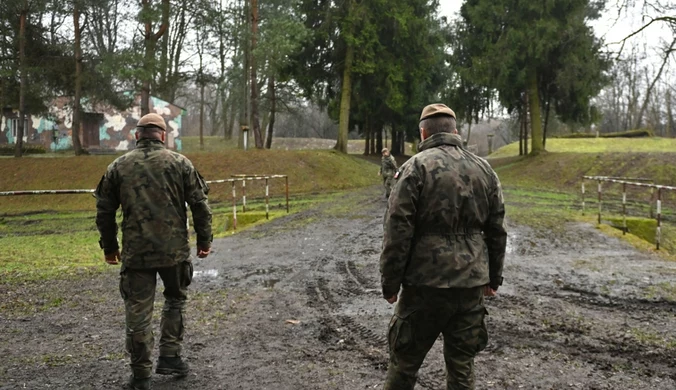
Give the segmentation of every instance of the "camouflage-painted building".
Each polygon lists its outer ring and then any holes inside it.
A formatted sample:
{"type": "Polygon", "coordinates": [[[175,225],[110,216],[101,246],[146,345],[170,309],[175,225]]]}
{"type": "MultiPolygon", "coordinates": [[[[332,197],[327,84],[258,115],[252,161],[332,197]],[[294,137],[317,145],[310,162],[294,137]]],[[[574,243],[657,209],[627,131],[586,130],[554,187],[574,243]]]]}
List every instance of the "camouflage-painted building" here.
{"type": "MultiPolygon", "coordinates": [[[[133,149],[135,145],[136,124],[141,117],[140,96],[137,96],[132,107],[124,111],[100,104],[95,106],[82,102],[83,112],[81,122],[81,139],[83,147],[93,152],[122,151],[133,149]]],[[[43,116],[37,116],[27,113],[24,126],[24,142],[28,144],[41,144],[48,150],[55,151],[72,149],[72,99],[67,97],[58,98],[51,104],[48,115],[43,116]]],[[[182,150],[181,133],[183,118],[186,113],[184,109],[155,97],[150,97],[150,111],[158,113],[165,118],[167,125],[167,147],[178,151],[182,150]]],[[[0,144],[14,144],[16,140],[19,118],[18,110],[5,109],[0,120],[0,144]]]]}

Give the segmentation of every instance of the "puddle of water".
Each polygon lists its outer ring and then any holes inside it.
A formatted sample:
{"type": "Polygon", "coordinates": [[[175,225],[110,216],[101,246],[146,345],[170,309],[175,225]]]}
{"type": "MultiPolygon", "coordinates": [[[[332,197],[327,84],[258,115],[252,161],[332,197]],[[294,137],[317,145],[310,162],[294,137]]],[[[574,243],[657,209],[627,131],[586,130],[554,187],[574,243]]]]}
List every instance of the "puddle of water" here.
{"type": "Polygon", "coordinates": [[[508,235],[506,245],[506,253],[509,254],[513,254],[514,252],[514,243],[517,239],[517,235],[512,233],[508,233],[508,235]]]}
{"type": "Polygon", "coordinates": [[[264,287],[269,288],[274,288],[274,286],[281,280],[277,279],[265,279],[267,280],[262,280],[262,283],[264,287]]]}
{"type": "Polygon", "coordinates": [[[218,277],[219,273],[218,270],[214,269],[210,269],[208,270],[203,270],[205,271],[197,270],[199,271],[194,271],[193,276],[194,278],[198,277],[202,277],[213,278],[218,277]]]}

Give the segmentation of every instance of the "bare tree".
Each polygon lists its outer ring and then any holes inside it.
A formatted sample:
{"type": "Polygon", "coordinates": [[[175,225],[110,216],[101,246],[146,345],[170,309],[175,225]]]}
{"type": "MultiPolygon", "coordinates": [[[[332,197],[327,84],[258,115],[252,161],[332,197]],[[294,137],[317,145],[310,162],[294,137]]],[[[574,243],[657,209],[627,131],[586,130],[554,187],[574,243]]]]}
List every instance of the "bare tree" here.
{"type": "Polygon", "coordinates": [[[18,125],[14,156],[18,158],[22,157],[24,130],[24,124],[26,116],[25,105],[25,100],[27,84],[26,48],[26,26],[29,9],[28,0],[23,0],[20,15],[19,44],[19,61],[20,83],[19,110],[19,123],[18,125]]]}
{"type": "Polygon", "coordinates": [[[144,44],[145,48],[144,67],[145,72],[142,83],[141,104],[141,114],[146,116],[150,111],[149,105],[151,84],[155,68],[155,55],[156,43],[165,33],[169,26],[170,0],[162,0],[162,15],[161,24],[157,32],[152,33],[152,13],[151,0],[142,0],[142,18],[144,22],[144,44]]]}

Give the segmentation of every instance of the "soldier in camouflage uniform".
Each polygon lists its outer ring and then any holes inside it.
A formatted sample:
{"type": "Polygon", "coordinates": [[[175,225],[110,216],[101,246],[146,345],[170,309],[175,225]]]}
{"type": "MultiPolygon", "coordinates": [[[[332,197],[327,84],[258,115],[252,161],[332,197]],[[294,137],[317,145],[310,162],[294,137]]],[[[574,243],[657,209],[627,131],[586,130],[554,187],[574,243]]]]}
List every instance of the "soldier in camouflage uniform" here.
{"type": "Polygon", "coordinates": [[[386,194],[386,198],[389,198],[391,191],[395,173],[397,169],[397,164],[395,159],[390,154],[389,150],[386,148],[382,149],[381,167],[379,173],[382,176],[386,194]]]}
{"type": "Polygon", "coordinates": [[[166,124],[159,114],[147,114],[138,122],[136,149],[120,157],[110,164],[95,192],[97,208],[96,223],[101,236],[100,244],[104,252],[106,262],[112,265],[121,263],[120,291],[125,303],[126,323],[126,349],[130,353],[132,374],[128,385],[133,389],[150,389],[152,367],[151,356],[154,340],[151,322],[158,273],[163,281],[165,301],[161,318],[161,333],[156,374],[187,376],[189,367],[181,358],[181,346],[184,335],[184,309],[187,297],[187,288],[192,279],[193,267],[190,256],[186,203],[190,207],[197,236],[197,257],[204,258],[209,254],[212,239],[211,226],[211,212],[207,200],[208,186],[187,158],[164,147],[166,124]],[[122,250],[120,254],[117,238],[116,210],[121,206],[123,211],[122,232],[122,250]]]}
{"type": "Polygon", "coordinates": [[[474,356],[488,344],[484,317],[487,313],[483,303],[484,296],[493,296],[501,284],[506,241],[503,198],[498,177],[486,161],[464,150],[456,130],[455,113],[443,104],[433,104],[423,110],[420,125],[421,137],[420,152],[403,165],[397,173],[384,222],[384,240],[380,263],[383,296],[390,304],[398,301],[388,334],[390,357],[385,390],[414,389],[417,373],[426,355],[439,335],[443,334],[448,389],[474,389],[474,356]]]}

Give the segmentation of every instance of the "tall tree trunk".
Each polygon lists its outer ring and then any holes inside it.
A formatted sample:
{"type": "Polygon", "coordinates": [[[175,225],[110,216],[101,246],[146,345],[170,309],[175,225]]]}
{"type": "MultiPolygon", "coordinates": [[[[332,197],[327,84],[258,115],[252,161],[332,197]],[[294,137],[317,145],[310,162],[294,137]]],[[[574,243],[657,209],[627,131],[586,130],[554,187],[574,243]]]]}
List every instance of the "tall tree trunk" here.
{"type": "Polygon", "coordinates": [[[275,80],[274,75],[270,75],[268,82],[268,89],[270,104],[270,113],[269,120],[268,129],[265,147],[267,149],[271,149],[271,147],[273,136],[274,128],[276,113],[276,103],[275,80]]]}
{"type": "Polygon", "coordinates": [[[376,148],[377,152],[375,153],[379,153],[382,151],[383,147],[383,126],[379,123],[376,133],[377,138],[376,139],[376,148]]]}
{"type": "Polygon", "coordinates": [[[547,96],[545,108],[545,116],[543,134],[543,148],[546,148],[547,132],[548,125],[549,121],[550,108],[551,98],[550,96],[547,96]]]}
{"type": "Polygon", "coordinates": [[[375,155],[377,154],[376,149],[376,136],[375,131],[372,126],[370,122],[369,124],[370,140],[370,153],[371,155],[375,155]]]}
{"type": "Polygon", "coordinates": [[[467,137],[464,143],[464,146],[467,147],[468,147],[470,140],[471,136],[472,120],[470,119],[468,123],[468,130],[467,137]]]}
{"type": "Polygon", "coordinates": [[[348,43],[345,59],[345,67],[343,73],[341,95],[339,121],[339,127],[337,141],[335,149],[343,153],[347,153],[351,99],[352,87],[352,69],[354,57],[354,50],[352,43],[348,43]]]}
{"type": "Polygon", "coordinates": [[[146,115],[151,111],[149,106],[151,83],[154,76],[155,64],[155,53],[156,43],[165,33],[169,26],[169,14],[170,0],[162,0],[162,22],[160,27],[156,33],[152,33],[152,20],[151,15],[152,13],[151,0],[142,0],[143,10],[142,8],[143,17],[145,20],[144,43],[145,47],[144,66],[146,73],[142,82],[141,105],[141,115],[146,115]]]}
{"type": "Polygon", "coordinates": [[[234,96],[234,92],[230,92],[230,100],[228,106],[226,122],[224,136],[225,139],[232,139],[236,134],[234,127],[235,126],[236,118],[238,114],[237,100],[234,96]]]}
{"type": "Polygon", "coordinates": [[[229,92],[227,97],[222,106],[222,116],[224,131],[224,139],[228,139],[232,137],[232,133],[233,120],[235,113],[235,108],[232,102],[234,93],[233,92],[229,92]]]}
{"type": "MultiPolygon", "coordinates": [[[[205,101],[204,97],[205,93],[205,84],[201,69],[200,69],[200,111],[199,128],[200,146],[200,150],[204,150],[204,140],[203,136],[204,120],[204,113],[205,101]]],[[[200,58],[200,67],[202,66],[200,58]]]]}
{"type": "MultiPolygon", "coordinates": [[[[352,73],[354,58],[354,47],[351,39],[345,39],[346,43],[346,50],[344,66],[341,87],[341,96],[339,114],[339,127],[337,141],[335,149],[343,153],[347,153],[348,149],[348,139],[350,115],[352,87],[352,73]]],[[[353,12],[354,0],[348,0],[347,20],[351,23],[350,19],[353,12]]],[[[353,27],[351,24],[349,30],[344,33],[350,35],[353,33],[353,27]]]]}
{"type": "Polygon", "coordinates": [[[524,116],[523,107],[520,111],[519,116],[519,156],[523,156],[524,154],[524,147],[523,149],[524,141],[524,116]]]}
{"type": "MultiPolygon", "coordinates": [[[[157,91],[162,99],[168,99],[165,89],[167,88],[168,84],[169,50],[169,45],[170,35],[168,31],[167,33],[163,34],[161,43],[160,48],[160,57],[158,69],[158,79],[156,85],[158,86],[157,91]]],[[[172,30],[176,27],[172,26],[172,30]]],[[[165,6],[163,3],[163,7],[165,6]]]]}
{"type": "Polygon", "coordinates": [[[395,123],[391,124],[391,146],[390,151],[391,155],[395,156],[399,156],[398,131],[397,133],[395,123]]]}
{"type": "Polygon", "coordinates": [[[543,143],[543,137],[541,117],[540,103],[537,78],[537,73],[533,70],[529,75],[529,91],[528,89],[531,120],[531,154],[536,155],[540,153],[544,150],[543,143]]]}
{"type": "Polygon", "coordinates": [[[27,75],[25,50],[26,42],[26,27],[28,8],[28,4],[27,0],[24,0],[20,15],[19,48],[20,89],[19,100],[19,123],[18,125],[14,156],[18,158],[22,157],[22,153],[24,130],[24,124],[26,115],[25,108],[25,97],[27,85],[27,75]]]}
{"type": "Polygon", "coordinates": [[[666,124],[666,137],[671,138],[672,136],[674,121],[671,103],[671,91],[668,85],[667,89],[668,87],[665,97],[666,101],[665,101],[667,113],[666,124]]]}
{"type": "Polygon", "coordinates": [[[364,151],[364,155],[369,155],[370,153],[370,138],[371,134],[370,133],[370,129],[364,125],[365,142],[364,151]]]}
{"type": "Polygon", "coordinates": [[[73,1],[74,42],[75,66],[75,80],[74,97],[72,121],[72,141],[75,154],[80,155],[84,153],[81,141],[81,117],[82,71],[81,31],[80,20],[80,6],[79,1],[73,1]]]}
{"type": "Polygon", "coordinates": [[[257,71],[255,53],[257,44],[258,26],[258,0],[251,0],[251,46],[250,55],[251,77],[251,104],[252,128],[254,135],[256,148],[261,149],[264,147],[260,126],[260,121],[258,107],[258,100],[259,90],[257,80],[257,71]]]}
{"type": "Polygon", "coordinates": [[[242,83],[242,89],[240,115],[239,123],[240,124],[238,144],[239,148],[243,148],[245,134],[244,129],[247,129],[246,135],[248,138],[249,116],[248,92],[250,72],[250,41],[248,40],[249,26],[249,4],[248,0],[245,0],[243,6],[244,10],[243,19],[244,28],[240,30],[243,34],[240,43],[242,50],[244,61],[242,83]]]}
{"type": "Polygon", "coordinates": [[[402,156],[405,155],[405,135],[404,131],[398,131],[397,133],[398,147],[398,155],[402,156]]]}

